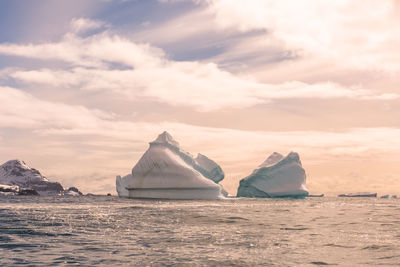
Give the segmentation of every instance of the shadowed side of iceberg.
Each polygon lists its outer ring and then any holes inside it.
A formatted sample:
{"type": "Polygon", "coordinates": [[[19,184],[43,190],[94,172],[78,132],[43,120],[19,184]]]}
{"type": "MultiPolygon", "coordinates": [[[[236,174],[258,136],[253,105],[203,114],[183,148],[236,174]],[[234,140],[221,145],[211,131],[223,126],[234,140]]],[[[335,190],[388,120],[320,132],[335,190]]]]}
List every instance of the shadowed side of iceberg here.
{"type": "Polygon", "coordinates": [[[193,167],[198,171],[205,177],[209,179],[210,179],[216,183],[218,183],[224,179],[225,175],[221,167],[215,162],[204,155],[203,155],[199,153],[197,157],[195,158],[193,167]]]}

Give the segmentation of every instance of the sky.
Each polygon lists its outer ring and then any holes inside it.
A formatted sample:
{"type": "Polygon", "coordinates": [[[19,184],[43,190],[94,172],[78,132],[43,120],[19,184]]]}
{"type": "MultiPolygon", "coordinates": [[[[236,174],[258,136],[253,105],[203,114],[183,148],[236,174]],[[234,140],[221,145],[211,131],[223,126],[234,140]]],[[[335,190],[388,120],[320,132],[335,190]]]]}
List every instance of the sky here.
{"type": "Polygon", "coordinates": [[[0,163],[19,158],[40,171],[50,180],[61,182],[65,187],[76,186],[85,193],[115,193],[115,175],[127,175],[157,135],[166,130],[180,143],[182,149],[193,154],[202,153],[217,162],[225,172],[224,187],[234,195],[240,179],[248,175],[274,151],[284,154],[294,151],[298,152],[307,175],[307,186],[310,192],[332,194],[357,191],[369,191],[396,194],[400,193],[400,48],[400,0],[310,0],[288,1],[257,0],[241,1],[217,0],[58,0],[14,1],[0,0],[0,163]]]}

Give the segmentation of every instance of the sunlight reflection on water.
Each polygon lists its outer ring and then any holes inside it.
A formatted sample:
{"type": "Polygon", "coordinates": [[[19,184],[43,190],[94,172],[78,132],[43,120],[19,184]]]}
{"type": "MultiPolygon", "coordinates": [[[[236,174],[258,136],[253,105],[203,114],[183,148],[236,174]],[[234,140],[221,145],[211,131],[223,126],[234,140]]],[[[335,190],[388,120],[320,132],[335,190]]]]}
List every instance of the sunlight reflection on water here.
{"type": "Polygon", "coordinates": [[[279,266],[285,265],[300,266],[312,266],[328,264],[351,266],[380,265],[397,265],[400,261],[399,248],[400,230],[397,226],[400,221],[400,201],[390,199],[364,199],[318,198],[300,200],[266,199],[234,199],[211,201],[159,201],[123,199],[115,197],[88,196],[84,197],[0,197],[0,265],[15,265],[26,264],[52,266],[69,264],[73,265],[88,266],[96,264],[105,265],[155,265],[229,265],[252,266],[258,265],[279,266]]]}

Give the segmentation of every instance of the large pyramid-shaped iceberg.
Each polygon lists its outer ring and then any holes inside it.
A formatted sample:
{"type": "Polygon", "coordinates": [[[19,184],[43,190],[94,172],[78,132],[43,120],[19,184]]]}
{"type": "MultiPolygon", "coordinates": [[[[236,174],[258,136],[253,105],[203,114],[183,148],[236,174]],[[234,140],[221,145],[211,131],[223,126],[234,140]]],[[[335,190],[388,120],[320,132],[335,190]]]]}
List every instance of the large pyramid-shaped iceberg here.
{"type": "Polygon", "coordinates": [[[289,153],[285,158],[280,154],[275,152],[264,161],[258,168],[254,170],[252,174],[240,181],[240,185],[237,194],[238,197],[255,197],[259,198],[278,197],[303,197],[309,195],[305,185],[306,181],[306,175],[302,165],[298,154],[294,152],[289,153]]]}
{"type": "Polygon", "coordinates": [[[174,199],[216,199],[221,197],[221,186],[216,184],[224,178],[224,174],[221,168],[213,161],[200,153],[195,159],[188,153],[181,150],[177,141],[176,142],[168,132],[162,132],[155,141],[151,142],[149,148],[133,168],[132,173],[123,177],[117,175],[116,182],[116,189],[119,196],[135,198],[151,198],[174,199]]]}
{"type": "Polygon", "coordinates": [[[51,182],[45,177],[37,170],[28,166],[24,161],[16,160],[10,160],[0,166],[0,184],[8,185],[13,186],[17,186],[23,188],[30,188],[36,190],[39,194],[44,195],[60,194],[64,190],[61,184],[57,182],[51,182]]]}

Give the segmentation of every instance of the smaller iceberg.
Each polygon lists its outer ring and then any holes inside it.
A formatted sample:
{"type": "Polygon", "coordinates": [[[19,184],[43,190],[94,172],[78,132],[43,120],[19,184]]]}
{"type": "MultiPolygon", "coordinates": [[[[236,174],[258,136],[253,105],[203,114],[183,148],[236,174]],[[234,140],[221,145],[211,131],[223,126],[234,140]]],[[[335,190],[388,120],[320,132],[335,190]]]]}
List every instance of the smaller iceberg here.
{"type": "Polygon", "coordinates": [[[285,157],[277,152],[275,152],[271,155],[248,176],[242,179],[238,188],[237,197],[269,198],[274,197],[291,197],[300,198],[305,197],[309,194],[305,184],[306,182],[306,175],[301,163],[298,153],[292,152],[285,157]]]}
{"type": "Polygon", "coordinates": [[[118,196],[123,197],[129,197],[129,191],[127,190],[128,182],[132,180],[132,178],[133,178],[131,174],[125,175],[127,176],[121,177],[119,174],[116,178],[116,190],[118,194],[118,196]]]}
{"type": "Polygon", "coordinates": [[[119,176],[116,177],[116,188],[117,192],[120,197],[140,198],[167,199],[217,199],[222,197],[223,188],[217,183],[224,178],[224,173],[219,165],[204,155],[198,154],[196,158],[181,149],[178,142],[167,132],[163,132],[152,142],[150,142],[150,146],[133,168],[132,173],[123,177],[119,176]]]}

